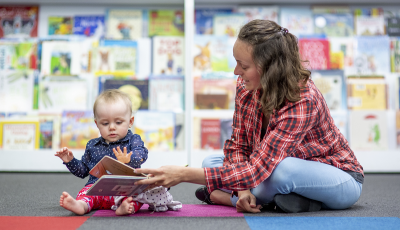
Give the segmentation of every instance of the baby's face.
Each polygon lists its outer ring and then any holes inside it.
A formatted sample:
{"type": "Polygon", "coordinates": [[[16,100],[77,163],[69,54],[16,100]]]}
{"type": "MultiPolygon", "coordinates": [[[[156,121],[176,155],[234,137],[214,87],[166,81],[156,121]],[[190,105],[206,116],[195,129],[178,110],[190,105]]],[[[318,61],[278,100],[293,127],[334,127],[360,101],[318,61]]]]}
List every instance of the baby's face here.
{"type": "Polygon", "coordinates": [[[114,102],[107,103],[103,101],[97,104],[95,122],[99,130],[101,135],[106,141],[108,143],[117,141],[125,137],[127,133],[129,128],[133,125],[134,118],[130,116],[131,114],[128,107],[121,98],[118,101],[114,102]]]}

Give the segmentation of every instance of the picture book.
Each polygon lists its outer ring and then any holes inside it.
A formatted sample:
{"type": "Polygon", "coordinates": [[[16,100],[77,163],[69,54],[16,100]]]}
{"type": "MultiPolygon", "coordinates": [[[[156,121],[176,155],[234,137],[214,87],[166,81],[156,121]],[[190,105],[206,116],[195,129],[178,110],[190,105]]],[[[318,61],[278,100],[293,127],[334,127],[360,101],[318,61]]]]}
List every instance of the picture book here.
{"type": "Polygon", "coordinates": [[[238,34],[241,27],[247,23],[247,19],[245,15],[246,14],[238,13],[230,13],[226,14],[215,14],[213,20],[214,18],[213,25],[213,34],[219,36],[225,35],[226,36],[233,37],[237,37],[238,34]]]}
{"type": "Polygon", "coordinates": [[[388,18],[387,19],[387,26],[386,28],[388,36],[395,37],[399,37],[400,35],[400,17],[390,17],[388,18]]]}
{"type": "Polygon", "coordinates": [[[149,19],[148,30],[148,37],[157,36],[184,36],[184,11],[180,10],[150,10],[148,15],[149,19]]]}
{"type": "Polygon", "coordinates": [[[150,76],[149,83],[149,110],[164,111],[172,111],[176,113],[182,113],[184,110],[184,94],[185,96],[184,87],[184,81],[183,76],[174,77],[172,78],[165,76],[159,75],[161,76],[150,76]]]}
{"type": "Polygon", "coordinates": [[[352,37],[332,37],[328,38],[330,46],[330,50],[331,54],[334,53],[342,53],[343,55],[343,69],[346,72],[352,69],[354,65],[354,56],[356,41],[356,39],[352,37]]]}
{"type": "Polygon", "coordinates": [[[221,143],[220,139],[221,137],[221,133],[220,120],[218,119],[202,119],[201,122],[201,149],[211,150],[214,149],[214,150],[221,149],[221,143]]]}
{"type": "Polygon", "coordinates": [[[353,36],[354,26],[353,15],[350,13],[314,13],[313,18],[314,16],[314,33],[319,34],[324,34],[330,37],[346,37],[353,36]]]}
{"type": "Polygon", "coordinates": [[[358,36],[377,36],[384,35],[385,33],[385,20],[383,15],[381,16],[366,16],[362,15],[360,16],[356,16],[355,19],[355,34],[358,36]]]}
{"type": "Polygon", "coordinates": [[[184,54],[184,37],[178,36],[154,36],[153,39],[153,74],[158,75],[162,74],[173,75],[182,75],[184,72],[185,61],[184,54]]]}
{"type": "Polygon", "coordinates": [[[314,32],[314,27],[312,11],[307,7],[298,7],[294,8],[290,7],[281,7],[280,10],[280,25],[285,28],[288,29],[289,33],[291,33],[297,37],[299,37],[299,35],[306,35],[313,34],[314,32]]]}
{"type": "Polygon", "coordinates": [[[106,155],[90,170],[89,174],[98,178],[101,178],[102,176],[109,175],[116,175],[131,176],[147,178],[145,174],[142,174],[134,173],[134,168],[133,168],[128,165],[121,162],[116,159],[106,155]]]}
{"type": "Polygon", "coordinates": [[[348,108],[352,110],[385,110],[388,108],[387,97],[387,86],[384,79],[364,79],[356,78],[354,79],[348,79],[347,84],[348,108]]]}
{"type": "Polygon", "coordinates": [[[41,114],[39,113],[38,117],[40,125],[40,148],[43,149],[59,149],[60,147],[61,131],[61,114],[41,114]]]}
{"type": "Polygon", "coordinates": [[[133,132],[141,136],[145,146],[150,151],[167,151],[174,150],[175,144],[174,136],[175,130],[175,114],[172,112],[146,111],[139,110],[135,115],[134,129],[133,132]]]}
{"type": "Polygon", "coordinates": [[[61,146],[66,147],[72,149],[85,149],[88,141],[92,139],[97,138],[100,136],[98,129],[94,121],[93,111],[85,110],[78,111],[76,110],[65,110],[62,112],[61,125],[61,146]]]}
{"type": "Polygon", "coordinates": [[[329,41],[325,39],[299,39],[299,48],[300,56],[302,60],[307,60],[310,62],[304,64],[308,68],[314,70],[326,70],[330,69],[330,50],[329,41]]]}
{"type": "Polygon", "coordinates": [[[397,148],[400,148],[400,112],[398,109],[396,112],[396,144],[397,148]]]}
{"type": "Polygon", "coordinates": [[[39,85],[39,112],[56,112],[60,113],[64,110],[85,110],[88,105],[88,83],[86,80],[82,79],[67,77],[63,78],[59,76],[55,76],[51,77],[47,77],[40,80],[39,85]]]}
{"type": "Polygon", "coordinates": [[[107,16],[106,20],[107,24],[106,29],[106,38],[111,39],[134,40],[142,37],[143,27],[142,29],[143,23],[143,17],[142,10],[130,9],[107,9],[107,16]]]}
{"type": "Polygon", "coordinates": [[[73,34],[78,35],[83,35],[87,37],[91,37],[100,39],[104,37],[105,31],[105,19],[104,15],[77,15],[79,16],[74,16],[73,20],[74,22],[73,30],[73,34]]]}
{"type": "Polygon", "coordinates": [[[33,71],[29,70],[5,70],[0,72],[0,111],[10,112],[11,111],[15,112],[20,111],[33,111],[33,104],[34,82],[34,78],[33,71]]]}
{"type": "Polygon", "coordinates": [[[399,73],[400,71],[400,40],[397,38],[392,38],[390,41],[390,56],[391,68],[391,72],[394,72],[399,73]]]}
{"type": "Polygon", "coordinates": [[[236,79],[194,79],[193,83],[194,89],[194,109],[234,109],[234,103],[236,87],[236,79]]]}
{"type": "Polygon", "coordinates": [[[21,119],[11,119],[9,120],[0,120],[0,147],[4,150],[35,150],[39,148],[39,123],[37,120],[27,121],[21,121],[21,119]]]}
{"type": "Polygon", "coordinates": [[[23,70],[30,69],[37,69],[37,43],[33,41],[25,41],[23,42],[19,42],[15,44],[15,52],[12,58],[12,68],[15,69],[19,69],[23,70]]]}
{"type": "Polygon", "coordinates": [[[0,38],[23,38],[38,37],[38,24],[39,6],[0,6],[0,38]]]}
{"type": "Polygon", "coordinates": [[[228,36],[203,35],[195,35],[193,44],[194,44],[192,53],[193,55],[193,72],[200,74],[200,75],[205,72],[216,72],[220,71],[227,72],[229,71],[228,60],[228,36]]]}
{"type": "Polygon", "coordinates": [[[209,8],[205,9],[195,9],[195,28],[196,34],[207,34],[209,35],[214,34],[213,31],[213,18],[215,14],[225,14],[232,13],[232,9],[226,8],[209,8]]]}
{"type": "Polygon", "coordinates": [[[247,22],[249,22],[256,19],[269,20],[273,21],[277,23],[278,23],[278,19],[279,7],[277,6],[238,6],[237,11],[237,12],[246,14],[247,22]]]}
{"type": "Polygon", "coordinates": [[[120,79],[106,79],[103,88],[104,90],[113,89],[118,89],[128,94],[129,95],[132,102],[132,107],[133,111],[140,110],[147,110],[149,107],[149,80],[136,80],[128,79],[124,80],[120,79]]]}
{"type": "Polygon", "coordinates": [[[100,46],[93,50],[93,72],[97,75],[107,75],[130,76],[134,76],[136,72],[137,64],[137,47],[117,46],[100,46]]]}
{"type": "Polygon", "coordinates": [[[135,182],[146,178],[146,177],[129,176],[113,175],[104,175],[93,184],[91,188],[87,191],[86,195],[93,196],[134,196],[138,195],[144,191],[149,185],[134,185],[135,182]]]}
{"type": "Polygon", "coordinates": [[[338,110],[347,110],[346,101],[346,85],[344,77],[344,74],[342,70],[312,70],[311,78],[316,86],[322,94],[328,107],[331,111],[338,110]]]}
{"type": "Polygon", "coordinates": [[[226,140],[231,138],[233,130],[232,127],[233,123],[233,119],[220,119],[220,134],[221,148],[223,148],[226,140]]]}
{"type": "Polygon", "coordinates": [[[69,35],[73,34],[73,17],[71,16],[49,16],[48,19],[48,35],[69,35]]]}
{"type": "Polygon", "coordinates": [[[354,150],[384,150],[388,149],[388,134],[387,119],[387,115],[385,111],[374,111],[351,111],[350,114],[349,130],[350,138],[350,147],[354,150]]]}
{"type": "Polygon", "coordinates": [[[356,45],[354,61],[354,67],[353,72],[360,75],[364,75],[383,74],[390,72],[390,41],[389,37],[385,36],[373,36],[367,37],[357,37],[356,41],[356,45]]]}

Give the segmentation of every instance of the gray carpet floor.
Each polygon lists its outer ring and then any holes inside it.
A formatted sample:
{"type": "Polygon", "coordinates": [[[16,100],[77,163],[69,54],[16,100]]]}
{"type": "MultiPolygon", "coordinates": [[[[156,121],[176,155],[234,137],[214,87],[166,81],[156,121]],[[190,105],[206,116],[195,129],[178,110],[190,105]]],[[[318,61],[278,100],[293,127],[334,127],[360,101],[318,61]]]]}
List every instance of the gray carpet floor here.
{"type": "MultiPolygon", "coordinates": [[[[75,197],[79,190],[83,187],[87,180],[78,178],[69,173],[5,173],[0,173],[0,216],[72,216],[76,215],[59,206],[59,198],[62,192],[66,191],[75,197]]],[[[274,212],[275,211],[264,211],[258,214],[245,214],[245,216],[257,216],[276,217],[280,216],[291,217],[394,217],[400,218],[400,174],[366,174],[365,180],[361,197],[357,203],[350,208],[345,210],[323,210],[318,212],[290,214],[274,212]]],[[[216,218],[185,217],[173,218],[152,218],[150,217],[138,218],[114,217],[116,218],[103,217],[89,218],[79,229],[113,229],[117,228],[122,229],[126,228],[133,229],[189,229],[193,230],[200,229],[249,229],[245,219],[243,218],[216,218]]],[[[179,200],[184,204],[201,204],[193,194],[199,185],[183,183],[172,188],[170,191],[175,200],[179,200]]],[[[86,215],[88,216],[93,215],[94,211],[86,215]]]]}

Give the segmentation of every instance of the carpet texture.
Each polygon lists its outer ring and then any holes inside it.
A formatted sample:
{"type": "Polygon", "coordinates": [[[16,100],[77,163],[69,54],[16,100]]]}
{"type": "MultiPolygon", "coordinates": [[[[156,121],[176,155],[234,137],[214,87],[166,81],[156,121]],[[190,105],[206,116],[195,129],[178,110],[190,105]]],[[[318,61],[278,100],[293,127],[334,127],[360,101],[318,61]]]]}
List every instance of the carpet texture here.
{"type": "Polygon", "coordinates": [[[54,229],[61,230],[67,230],[76,229],[80,227],[89,217],[83,216],[85,217],[40,217],[18,216],[0,216],[0,222],[1,224],[0,229],[15,230],[27,229],[32,230],[54,229]]]}

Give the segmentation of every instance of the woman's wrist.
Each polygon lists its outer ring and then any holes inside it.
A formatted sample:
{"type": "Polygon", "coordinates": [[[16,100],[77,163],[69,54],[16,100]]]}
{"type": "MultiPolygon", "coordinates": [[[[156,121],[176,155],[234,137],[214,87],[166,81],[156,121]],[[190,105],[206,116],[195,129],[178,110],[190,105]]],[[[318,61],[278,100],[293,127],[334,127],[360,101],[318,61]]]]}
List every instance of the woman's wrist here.
{"type": "Polygon", "coordinates": [[[186,182],[200,184],[205,185],[206,183],[205,177],[204,170],[203,168],[202,168],[182,167],[180,174],[181,176],[181,182],[186,182]]]}

